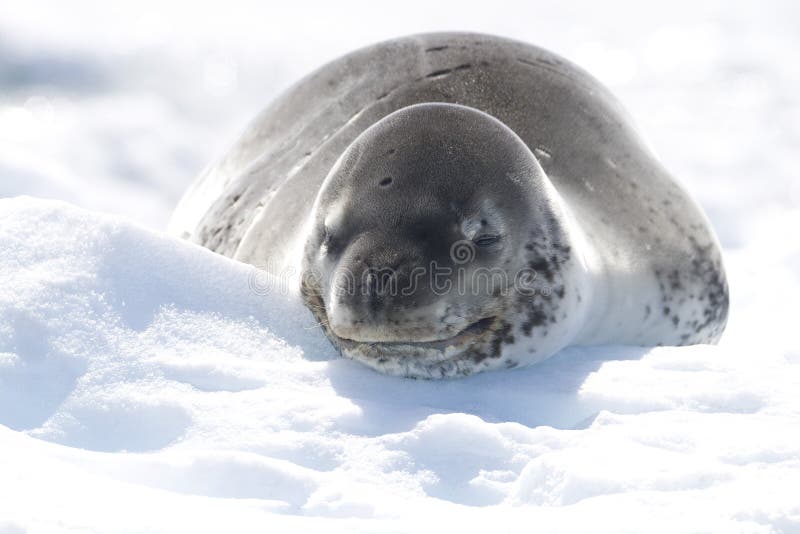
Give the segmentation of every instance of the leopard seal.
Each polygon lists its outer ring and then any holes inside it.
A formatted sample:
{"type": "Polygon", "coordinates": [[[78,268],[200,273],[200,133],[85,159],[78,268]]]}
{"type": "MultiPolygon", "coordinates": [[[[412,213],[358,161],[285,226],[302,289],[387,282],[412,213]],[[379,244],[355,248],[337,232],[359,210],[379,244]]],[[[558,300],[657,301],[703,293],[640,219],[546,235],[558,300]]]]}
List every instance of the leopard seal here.
{"type": "Polygon", "coordinates": [[[395,39],[357,50],[318,69],[287,90],[255,119],[229,152],[203,172],[183,197],[169,226],[172,232],[219,253],[282,276],[297,274],[292,283],[340,353],[382,372],[411,377],[443,378],[539,362],[566,346],[607,344],[680,345],[717,342],[725,327],[728,311],[728,290],[720,246],[703,211],[649,149],[614,96],[594,78],[570,62],[544,49],[500,37],[465,33],[435,33],[395,39]]]}

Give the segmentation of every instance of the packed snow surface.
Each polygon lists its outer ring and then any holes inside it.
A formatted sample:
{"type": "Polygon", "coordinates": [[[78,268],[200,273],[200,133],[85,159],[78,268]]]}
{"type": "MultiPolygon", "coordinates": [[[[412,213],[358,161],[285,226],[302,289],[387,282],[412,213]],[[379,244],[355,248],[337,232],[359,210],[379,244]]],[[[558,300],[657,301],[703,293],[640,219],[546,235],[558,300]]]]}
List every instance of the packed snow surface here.
{"type": "Polygon", "coordinates": [[[562,5],[406,2],[389,13],[370,3],[285,4],[229,3],[225,5],[79,2],[18,4],[0,13],[0,207],[0,533],[98,532],[800,532],[800,344],[797,340],[797,304],[800,300],[800,182],[796,165],[800,142],[799,8],[793,3],[688,2],[661,6],[619,2],[580,2],[562,5]],[[535,42],[577,61],[617,93],[664,162],[703,205],[724,246],[732,296],[731,320],[721,345],[677,348],[573,347],[536,366],[445,381],[422,381],[383,376],[336,354],[299,300],[280,281],[162,233],[172,207],[193,178],[276,93],[317,65],[349,50],[390,36],[439,29],[481,30],[535,42]]]}

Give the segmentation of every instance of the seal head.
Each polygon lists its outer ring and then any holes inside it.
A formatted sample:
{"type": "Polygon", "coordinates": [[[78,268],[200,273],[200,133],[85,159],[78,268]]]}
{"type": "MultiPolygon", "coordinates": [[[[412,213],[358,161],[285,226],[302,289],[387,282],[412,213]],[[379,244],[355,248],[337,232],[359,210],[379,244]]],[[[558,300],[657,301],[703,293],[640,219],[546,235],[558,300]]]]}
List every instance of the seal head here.
{"type": "Polygon", "coordinates": [[[324,181],[314,206],[302,264],[302,295],[333,343],[343,354],[381,371],[408,376],[439,377],[470,374],[487,368],[512,367],[520,362],[520,351],[549,353],[575,329],[566,312],[577,318],[581,310],[564,302],[568,286],[583,287],[581,266],[571,259],[570,237],[557,196],[534,155],[515,133],[495,118],[476,109],[452,104],[417,104],[390,114],[360,134],[341,156],[324,181]],[[520,347],[519,338],[528,338],[528,347],[520,347]],[[503,349],[513,343],[513,356],[503,349]]]}

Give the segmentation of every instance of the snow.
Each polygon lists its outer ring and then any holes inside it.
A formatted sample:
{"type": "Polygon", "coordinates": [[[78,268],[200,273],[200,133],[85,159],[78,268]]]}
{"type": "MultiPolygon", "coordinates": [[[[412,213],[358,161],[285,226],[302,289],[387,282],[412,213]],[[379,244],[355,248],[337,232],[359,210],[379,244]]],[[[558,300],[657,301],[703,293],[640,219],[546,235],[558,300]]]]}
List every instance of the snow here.
{"type": "Polygon", "coordinates": [[[800,43],[798,7],[791,2],[681,2],[660,6],[632,3],[510,4],[408,2],[388,15],[374,4],[343,2],[316,5],[229,2],[225,5],[27,1],[0,15],[0,214],[0,532],[349,532],[502,531],[583,532],[800,532],[800,348],[796,333],[796,304],[800,299],[800,184],[795,166],[800,139],[800,67],[793,57],[800,43]],[[193,177],[234,138],[241,126],[284,87],[322,62],[364,44],[396,35],[446,28],[487,31],[535,42],[572,58],[601,78],[621,98],[656,151],[705,208],[724,245],[732,295],[731,321],[721,345],[677,348],[574,347],[537,366],[440,382],[388,378],[336,355],[302,304],[276,280],[163,233],[170,211],[193,177]]]}

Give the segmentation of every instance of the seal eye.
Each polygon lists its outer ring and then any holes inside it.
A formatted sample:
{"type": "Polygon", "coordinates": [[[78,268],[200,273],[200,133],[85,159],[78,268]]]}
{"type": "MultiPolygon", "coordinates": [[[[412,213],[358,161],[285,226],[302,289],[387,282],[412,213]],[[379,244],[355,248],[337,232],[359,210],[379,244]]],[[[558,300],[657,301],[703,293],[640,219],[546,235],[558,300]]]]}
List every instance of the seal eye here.
{"type": "Polygon", "coordinates": [[[482,234],[475,237],[473,241],[476,245],[482,247],[486,247],[494,244],[500,241],[501,237],[500,235],[492,234],[482,234]]]}

